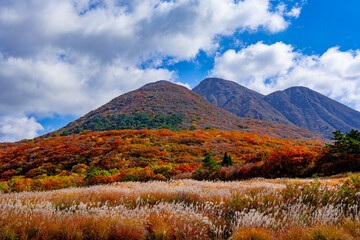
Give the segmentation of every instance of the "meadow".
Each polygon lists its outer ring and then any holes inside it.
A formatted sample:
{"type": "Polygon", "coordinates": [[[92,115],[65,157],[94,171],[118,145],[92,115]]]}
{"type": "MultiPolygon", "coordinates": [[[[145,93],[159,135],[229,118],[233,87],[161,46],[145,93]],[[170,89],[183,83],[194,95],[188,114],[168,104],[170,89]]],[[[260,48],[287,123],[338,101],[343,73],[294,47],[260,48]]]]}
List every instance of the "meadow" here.
{"type": "Polygon", "coordinates": [[[141,182],[126,182],[76,188],[37,192],[0,193],[0,239],[7,239],[360,239],[360,177],[353,174],[347,177],[327,179],[256,179],[244,181],[210,181],[180,180],[141,182]]]}

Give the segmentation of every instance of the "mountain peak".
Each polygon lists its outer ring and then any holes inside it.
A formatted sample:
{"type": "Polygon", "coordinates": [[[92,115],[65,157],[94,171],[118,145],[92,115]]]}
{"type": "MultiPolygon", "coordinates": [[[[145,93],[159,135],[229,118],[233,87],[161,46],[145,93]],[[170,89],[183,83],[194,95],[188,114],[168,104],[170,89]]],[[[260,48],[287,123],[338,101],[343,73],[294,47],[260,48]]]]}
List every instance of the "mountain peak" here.
{"type": "Polygon", "coordinates": [[[214,128],[220,130],[237,130],[241,131],[254,132],[267,135],[271,137],[280,137],[308,139],[316,139],[319,137],[304,129],[293,126],[275,124],[263,121],[241,118],[209,102],[196,93],[182,86],[166,81],[159,81],[152,84],[149,84],[138,89],[119,96],[97,109],[90,112],[84,116],[62,128],[56,131],[64,135],[81,132],[85,130],[100,131],[123,129],[160,129],[165,128],[173,130],[188,129],[201,129],[214,128]]]}
{"type": "Polygon", "coordinates": [[[148,83],[141,87],[142,88],[155,85],[160,84],[172,84],[177,85],[169,81],[165,80],[160,80],[158,81],[148,83]]]}
{"type": "Polygon", "coordinates": [[[347,131],[354,129],[360,129],[360,112],[350,108],[338,102],[307,87],[298,86],[286,89],[282,91],[278,91],[265,96],[263,99],[278,110],[288,119],[297,126],[302,127],[321,135],[327,137],[331,136],[331,133],[336,130],[347,131]]]}
{"type": "Polygon", "coordinates": [[[282,91],[289,93],[294,92],[307,92],[311,93],[310,92],[318,94],[321,94],[307,87],[303,86],[292,86],[294,87],[290,87],[282,91]]]}
{"type": "Polygon", "coordinates": [[[207,78],[200,82],[200,84],[193,89],[196,93],[196,89],[199,88],[203,88],[204,86],[211,87],[215,87],[226,88],[230,90],[241,91],[245,93],[250,93],[259,96],[263,96],[263,95],[259,93],[245,87],[235,82],[228,80],[227,80],[220,78],[207,78]]]}
{"type": "Polygon", "coordinates": [[[296,86],[288,88],[282,91],[277,91],[266,96],[260,94],[231,81],[215,78],[209,78],[204,80],[196,87],[193,90],[204,97],[211,102],[241,117],[246,117],[280,123],[292,124],[309,130],[327,137],[331,136],[331,132],[336,130],[347,131],[354,129],[360,129],[360,112],[350,108],[323,95],[307,87],[301,86],[296,86]]]}
{"type": "Polygon", "coordinates": [[[209,82],[226,82],[232,84],[230,83],[235,83],[232,81],[226,80],[221,78],[211,77],[207,78],[206,78],[200,82],[206,82],[204,83],[209,82]]]}
{"type": "Polygon", "coordinates": [[[265,96],[263,95],[231,81],[218,78],[207,78],[192,90],[199,94],[212,103],[217,105],[222,108],[235,114],[242,117],[248,117],[248,118],[264,120],[278,123],[291,124],[281,113],[262,99],[265,96]]]}
{"type": "Polygon", "coordinates": [[[95,130],[105,130],[129,128],[139,129],[146,128],[156,129],[163,128],[177,129],[194,127],[197,128],[203,128],[210,127],[222,130],[229,130],[240,129],[238,126],[241,121],[239,117],[216,106],[208,102],[204,98],[183,86],[163,80],[148,84],[138,89],[119,96],[97,109],[90,112],[83,117],[67,125],[63,130],[70,132],[78,132],[84,130],[94,130],[93,125],[93,121],[104,121],[110,125],[115,121],[119,122],[122,118],[124,123],[130,123],[125,126],[101,127],[95,128],[95,130]],[[171,126],[161,124],[171,122],[171,126]]]}

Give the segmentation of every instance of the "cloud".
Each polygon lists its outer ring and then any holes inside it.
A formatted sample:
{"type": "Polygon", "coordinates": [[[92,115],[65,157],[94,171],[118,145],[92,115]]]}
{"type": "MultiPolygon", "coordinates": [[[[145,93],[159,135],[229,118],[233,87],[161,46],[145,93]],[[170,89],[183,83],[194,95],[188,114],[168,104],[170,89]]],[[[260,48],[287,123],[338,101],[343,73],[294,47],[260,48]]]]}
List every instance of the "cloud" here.
{"type": "MultiPolygon", "coordinates": [[[[79,116],[105,103],[120,94],[159,79],[176,81],[176,74],[163,67],[163,61],[174,62],[194,59],[201,50],[210,53],[216,52],[219,44],[219,36],[230,35],[237,31],[256,31],[260,29],[272,33],[283,31],[290,24],[292,10],[287,11],[284,4],[280,12],[270,0],[124,0],[35,0],[1,0],[0,5],[0,103],[1,127],[8,123],[6,116],[35,116],[39,118],[56,114],[72,114],[79,116]]],[[[19,127],[19,132],[23,130],[23,137],[29,137],[28,129],[19,127]]],[[[12,134],[10,139],[22,139],[21,134],[12,134]]],[[[27,123],[34,123],[35,119],[29,117],[27,123]]],[[[41,128],[36,128],[32,133],[41,128]]]]}
{"type": "Polygon", "coordinates": [[[174,73],[162,68],[150,68],[142,69],[132,66],[128,66],[121,62],[115,61],[110,64],[104,64],[95,59],[88,56],[81,56],[68,54],[64,55],[50,51],[31,58],[17,58],[0,56],[0,117],[0,137],[0,141],[12,141],[35,137],[39,131],[43,130],[34,118],[18,117],[13,116],[30,114],[40,117],[48,117],[54,114],[61,115],[73,115],[80,116],[102,105],[122,93],[132,90],[156,79],[174,79],[174,73]]]}
{"type": "Polygon", "coordinates": [[[299,7],[293,7],[290,12],[288,12],[287,11],[286,16],[298,18],[299,17],[301,12],[301,8],[299,7]]]}
{"type": "Polygon", "coordinates": [[[103,1],[47,0],[6,0],[0,2],[0,43],[5,51],[13,56],[24,55],[33,55],[45,46],[56,46],[63,49],[70,49],[74,51],[93,55],[107,61],[120,57],[128,62],[138,63],[143,60],[161,56],[169,56],[179,59],[187,59],[195,57],[200,49],[207,51],[217,47],[215,36],[231,34],[235,31],[256,30],[261,28],[273,33],[285,30],[289,23],[287,18],[292,11],[272,11],[272,5],[269,0],[246,0],[242,1],[226,0],[178,0],[174,1],[146,0],[124,0],[120,1],[110,0],[103,1]]]}
{"type": "Polygon", "coordinates": [[[22,116],[24,117],[11,117],[7,116],[7,117],[0,118],[0,142],[9,142],[14,141],[25,138],[29,139],[34,137],[37,136],[38,131],[44,130],[43,126],[37,122],[35,118],[33,117],[29,118],[22,116]]]}
{"type": "Polygon", "coordinates": [[[80,115],[85,113],[91,109],[103,104],[115,97],[120,93],[126,92],[155,79],[173,79],[173,73],[165,69],[158,69],[154,68],[140,69],[132,66],[128,66],[120,62],[114,62],[110,64],[104,64],[95,59],[88,56],[82,56],[67,54],[63,55],[52,52],[47,52],[31,58],[0,57],[0,88],[2,92],[0,95],[0,112],[10,114],[26,113],[29,114],[45,115],[54,113],[61,114],[71,114],[80,115]]]}
{"type": "Polygon", "coordinates": [[[292,86],[305,86],[351,106],[359,110],[360,108],[360,50],[352,51],[342,51],[337,47],[330,48],[323,55],[305,55],[297,51],[290,45],[280,42],[270,45],[260,42],[246,47],[237,52],[234,50],[229,50],[215,59],[215,65],[211,73],[211,75],[236,81],[241,84],[250,88],[266,94],[278,90],[282,90],[292,86]]]}
{"type": "Polygon", "coordinates": [[[174,83],[182,86],[185,87],[190,90],[192,89],[190,85],[191,84],[179,82],[174,82],[174,83]]]}

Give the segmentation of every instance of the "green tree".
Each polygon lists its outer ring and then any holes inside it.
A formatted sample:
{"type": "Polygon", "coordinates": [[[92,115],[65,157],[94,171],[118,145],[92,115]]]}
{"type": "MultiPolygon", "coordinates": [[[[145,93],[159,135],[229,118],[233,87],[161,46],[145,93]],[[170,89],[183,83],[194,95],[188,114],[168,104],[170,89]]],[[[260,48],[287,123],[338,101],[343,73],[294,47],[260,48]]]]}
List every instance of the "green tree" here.
{"type": "Polygon", "coordinates": [[[353,172],[360,171],[360,132],[357,130],[352,130],[346,133],[342,133],[342,132],[338,130],[333,132],[333,137],[330,139],[334,141],[330,144],[327,144],[321,156],[316,160],[315,164],[314,173],[317,173],[325,175],[331,175],[344,172],[353,172]]]}
{"type": "Polygon", "coordinates": [[[224,154],[223,160],[221,164],[223,166],[229,166],[233,165],[232,158],[226,151],[224,154]]]}
{"type": "Polygon", "coordinates": [[[213,172],[219,170],[221,167],[213,158],[209,153],[207,156],[206,154],[204,161],[203,159],[204,164],[203,162],[203,167],[209,171],[209,172],[213,172]]]}
{"type": "Polygon", "coordinates": [[[331,140],[334,140],[333,144],[326,145],[331,149],[331,153],[338,154],[360,154],[360,132],[357,130],[352,129],[352,130],[346,133],[345,134],[338,130],[333,132],[333,137],[331,137],[331,140]]]}

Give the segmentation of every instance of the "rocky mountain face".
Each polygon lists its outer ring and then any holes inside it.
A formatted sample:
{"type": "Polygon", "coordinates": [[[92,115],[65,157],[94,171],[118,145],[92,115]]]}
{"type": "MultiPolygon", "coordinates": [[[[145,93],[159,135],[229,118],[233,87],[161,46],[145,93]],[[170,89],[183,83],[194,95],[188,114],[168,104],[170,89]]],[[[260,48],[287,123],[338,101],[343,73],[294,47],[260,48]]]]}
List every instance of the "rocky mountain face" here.
{"type": "Polygon", "coordinates": [[[293,124],[275,108],[263,99],[263,95],[240,85],[234,82],[216,78],[209,78],[204,80],[192,90],[207,99],[210,102],[222,108],[239,116],[279,123],[288,124],[293,124]]]}
{"type": "Polygon", "coordinates": [[[305,128],[315,133],[320,134],[326,137],[331,136],[331,133],[336,130],[347,131],[354,129],[360,129],[360,112],[350,108],[319,93],[308,88],[302,87],[292,87],[282,91],[277,91],[262,98],[267,102],[282,113],[287,119],[297,126],[305,128]]]}
{"type": "Polygon", "coordinates": [[[260,119],[276,123],[294,124],[299,127],[304,128],[321,135],[328,138],[334,130],[347,131],[354,129],[360,129],[360,112],[350,108],[319,93],[304,87],[293,87],[282,91],[278,91],[265,96],[244,87],[234,82],[216,78],[210,78],[204,80],[197,86],[193,90],[204,97],[211,102],[241,117],[248,117],[256,119],[260,119]]]}

